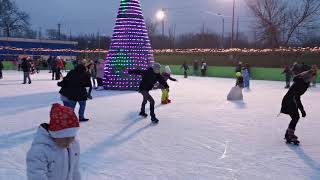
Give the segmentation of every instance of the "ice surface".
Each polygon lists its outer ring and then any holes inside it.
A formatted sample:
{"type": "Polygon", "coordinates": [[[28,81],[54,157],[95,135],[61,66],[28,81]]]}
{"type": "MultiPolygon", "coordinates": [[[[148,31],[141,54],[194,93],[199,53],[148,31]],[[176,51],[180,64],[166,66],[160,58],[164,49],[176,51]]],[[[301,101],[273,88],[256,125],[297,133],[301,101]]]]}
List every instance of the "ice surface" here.
{"type": "MultiPolygon", "coordinates": [[[[251,91],[244,91],[244,102],[226,102],[226,96],[231,88],[235,83],[233,79],[191,77],[187,79],[178,76],[179,83],[171,82],[170,95],[173,103],[168,105],[160,105],[161,90],[156,90],[151,93],[156,101],[156,113],[161,123],[155,126],[151,125],[149,118],[145,119],[138,117],[142,96],[136,92],[93,91],[93,100],[88,101],[86,115],[91,121],[81,124],[79,135],[81,146],[81,172],[84,180],[201,180],[315,180],[320,180],[320,142],[318,138],[320,126],[320,89],[312,88],[301,98],[307,112],[307,117],[299,122],[296,133],[301,141],[300,147],[286,144],[283,139],[290,118],[284,114],[277,118],[282,98],[285,93],[284,82],[258,81],[253,81],[251,91]]],[[[38,124],[48,121],[51,103],[60,102],[56,81],[52,81],[49,73],[45,71],[32,76],[33,80],[32,85],[22,85],[22,72],[4,71],[4,78],[0,82],[0,180],[26,180],[26,167],[25,163],[26,153],[29,148],[38,124]]]]}

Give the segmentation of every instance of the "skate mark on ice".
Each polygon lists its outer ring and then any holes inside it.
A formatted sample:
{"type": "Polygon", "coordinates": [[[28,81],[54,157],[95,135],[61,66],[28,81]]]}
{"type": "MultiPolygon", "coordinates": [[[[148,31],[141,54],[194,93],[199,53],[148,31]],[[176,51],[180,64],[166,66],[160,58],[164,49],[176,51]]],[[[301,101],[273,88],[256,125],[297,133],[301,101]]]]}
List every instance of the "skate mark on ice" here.
{"type": "Polygon", "coordinates": [[[209,145],[196,141],[192,139],[187,138],[184,140],[186,140],[193,143],[197,144],[211,151],[220,153],[220,151],[219,151],[213,147],[209,145]]]}
{"type": "Polygon", "coordinates": [[[223,153],[219,159],[219,160],[223,159],[227,157],[226,154],[227,154],[227,150],[229,142],[227,140],[224,146],[225,146],[225,149],[223,153]]]}

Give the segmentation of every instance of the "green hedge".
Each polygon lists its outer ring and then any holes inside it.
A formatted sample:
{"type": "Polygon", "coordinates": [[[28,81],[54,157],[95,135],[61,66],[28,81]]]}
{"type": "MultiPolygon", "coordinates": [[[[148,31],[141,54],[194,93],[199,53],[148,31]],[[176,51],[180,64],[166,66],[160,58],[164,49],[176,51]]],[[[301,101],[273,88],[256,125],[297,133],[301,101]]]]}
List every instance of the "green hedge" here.
{"type": "MultiPolygon", "coordinates": [[[[251,68],[252,78],[252,79],[259,80],[268,80],[279,81],[283,81],[285,80],[285,76],[280,73],[284,70],[280,68],[251,68]]],[[[234,78],[235,76],[235,72],[234,74],[235,67],[219,66],[210,66],[208,67],[207,76],[210,77],[215,77],[234,78]]],[[[170,65],[173,74],[178,75],[183,75],[183,70],[182,70],[180,65],[170,65]]],[[[3,62],[4,66],[4,70],[11,70],[15,69],[15,65],[10,61],[5,61],[3,62]]],[[[73,68],[72,64],[68,62],[66,66],[67,69],[69,70],[73,68]]],[[[189,66],[191,70],[190,70],[188,74],[192,75],[193,71],[192,70],[192,66],[189,66]]],[[[318,76],[318,82],[320,82],[320,76],[318,76]]],[[[165,68],[164,64],[162,67],[165,68]]]]}
{"type": "MultiPolygon", "coordinates": [[[[257,80],[265,80],[280,81],[284,81],[285,79],[285,75],[281,74],[283,70],[284,69],[278,68],[251,68],[252,79],[257,80]]],[[[218,77],[231,78],[235,78],[235,68],[233,67],[224,67],[210,66],[208,67],[207,76],[210,77],[218,77]]],[[[183,75],[183,71],[179,65],[170,65],[171,71],[172,69],[172,74],[179,75],[183,75]]],[[[192,67],[188,74],[191,75],[193,74],[192,67]]],[[[320,76],[318,76],[318,82],[320,82],[320,76]]]]}

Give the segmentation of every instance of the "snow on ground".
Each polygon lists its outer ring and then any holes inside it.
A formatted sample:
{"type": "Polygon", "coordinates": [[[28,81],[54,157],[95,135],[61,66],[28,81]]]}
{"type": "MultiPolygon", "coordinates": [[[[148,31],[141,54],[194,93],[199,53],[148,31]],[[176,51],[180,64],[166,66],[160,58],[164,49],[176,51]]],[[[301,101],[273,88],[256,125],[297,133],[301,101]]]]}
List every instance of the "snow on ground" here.
{"type": "MultiPolygon", "coordinates": [[[[201,180],[281,180],[285,179],[296,180],[320,180],[320,142],[317,138],[320,127],[319,101],[320,97],[320,89],[316,88],[310,89],[302,98],[307,114],[307,118],[300,121],[296,132],[301,141],[301,146],[288,145],[282,140],[290,118],[283,114],[277,118],[282,98],[286,92],[283,82],[257,81],[252,81],[252,90],[244,92],[245,102],[230,102],[226,101],[227,94],[235,82],[231,79],[193,77],[186,79],[179,77],[179,83],[169,82],[171,86],[170,93],[173,103],[169,105],[159,105],[160,101],[161,91],[157,90],[152,92],[156,102],[156,113],[161,122],[156,126],[152,126],[149,119],[142,119],[137,116],[141,102],[141,95],[136,92],[125,92],[109,91],[93,92],[94,99],[88,101],[86,114],[90,121],[82,124],[79,136],[81,147],[81,172],[84,180],[201,180]]],[[[29,148],[38,124],[48,121],[50,105],[59,101],[58,88],[55,81],[50,80],[50,74],[44,71],[37,75],[33,75],[33,83],[29,85],[21,85],[22,72],[4,71],[4,79],[0,81],[0,180],[26,180],[26,167],[25,163],[26,153],[29,148]]]]}

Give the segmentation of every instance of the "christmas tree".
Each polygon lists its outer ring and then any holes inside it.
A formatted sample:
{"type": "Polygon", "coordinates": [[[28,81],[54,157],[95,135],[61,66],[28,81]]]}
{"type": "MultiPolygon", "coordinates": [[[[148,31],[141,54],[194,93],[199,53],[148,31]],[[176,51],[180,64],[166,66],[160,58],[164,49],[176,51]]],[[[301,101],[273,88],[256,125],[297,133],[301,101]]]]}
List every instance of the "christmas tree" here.
{"type": "Polygon", "coordinates": [[[112,90],[137,90],[139,86],[139,82],[141,81],[141,77],[133,75],[128,75],[128,70],[135,69],[139,69],[144,70],[148,68],[150,64],[154,62],[153,53],[150,42],[141,7],[139,0],[121,0],[121,4],[119,9],[113,36],[108,54],[106,59],[104,79],[104,88],[112,90]]]}

